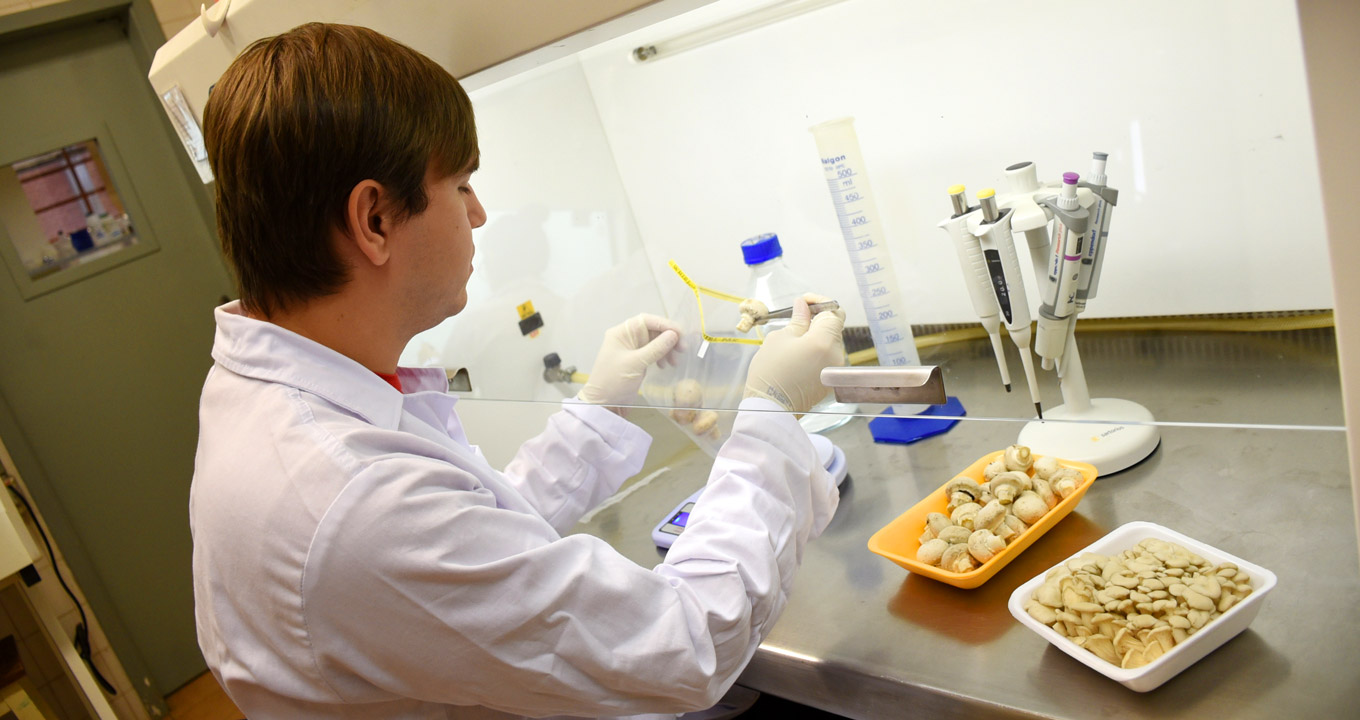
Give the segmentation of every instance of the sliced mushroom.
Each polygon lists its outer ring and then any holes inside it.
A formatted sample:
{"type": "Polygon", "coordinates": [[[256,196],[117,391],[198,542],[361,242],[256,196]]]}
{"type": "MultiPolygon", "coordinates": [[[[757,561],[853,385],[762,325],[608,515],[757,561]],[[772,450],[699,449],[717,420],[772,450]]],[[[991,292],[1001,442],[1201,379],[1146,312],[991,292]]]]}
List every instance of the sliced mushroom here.
{"type": "Polygon", "coordinates": [[[1031,600],[1025,607],[1026,611],[1029,615],[1045,625],[1050,625],[1057,621],[1057,616],[1055,611],[1051,608],[1035,600],[1031,600]]]}
{"type": "Polygon", "coordinates": [[[1100,633],[1086,637],[1083,647],[1090,651],[1102,659],[1112,664],[1118,665],[1120,661],[1120,657],[1116,654],[1112,638],[1100,633]]]}

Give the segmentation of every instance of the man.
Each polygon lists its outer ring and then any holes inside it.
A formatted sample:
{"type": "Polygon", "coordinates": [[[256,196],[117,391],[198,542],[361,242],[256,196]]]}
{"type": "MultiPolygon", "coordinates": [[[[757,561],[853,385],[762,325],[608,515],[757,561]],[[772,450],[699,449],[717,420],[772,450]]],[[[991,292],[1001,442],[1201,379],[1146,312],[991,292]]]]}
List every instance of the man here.
{"type": "Polygon", "coordinates": [[[468,181],[479,163],[471,104],[456,80],[421,54],[364,28],[311,24],[249,46],[216,84],[205,111],[205,136],[215,176],[220,238],[240,280],[241,300],[217,309],[213,367],[204,386],[191,509],[197,625],[204,657],[227,693],[250,718],[403,718],[678,712],[709,707],[731,686],[784,605],[804,543],[824,528],[839,502],[836,490],[794,418],[824,395],[819,369],[840,362],[842,318],[825,312],[813,320],[803,303],[788,329],[771,334],[752,362],[742,409],[686,532],[652,571],[635,565],[594,536],[561,534],[640,468],[651,438],[606,407],[633,403],[646,368],[675,350],[678,329],[666,319],[640,315],[609,331],[585,386],[501,472],[493,469],[467,441],[441,370],[397,368],[398,356],[411,337],[463,309],[474,250],[471,233],[487,217],[468,181]]]}

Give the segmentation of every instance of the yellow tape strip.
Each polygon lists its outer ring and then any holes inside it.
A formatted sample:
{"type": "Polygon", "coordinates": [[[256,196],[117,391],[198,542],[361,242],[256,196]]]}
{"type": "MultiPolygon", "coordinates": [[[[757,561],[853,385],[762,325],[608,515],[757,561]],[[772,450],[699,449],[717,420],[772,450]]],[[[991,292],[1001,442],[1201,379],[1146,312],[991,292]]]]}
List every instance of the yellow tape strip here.
{"type": "Polygon", "coordinates": [[[671,268],[689,288],[693,291],[698,307],[701,337],[708,342],[758,345],[762,345],[762,339],[752,338],[726,337],[712,336],[706,332],[703,305],[700,295],[703,294],[739,305],[745,299],[739,297],[704,287],[698,285],[685,274],[673,259],[667,262],[671,268]]]}

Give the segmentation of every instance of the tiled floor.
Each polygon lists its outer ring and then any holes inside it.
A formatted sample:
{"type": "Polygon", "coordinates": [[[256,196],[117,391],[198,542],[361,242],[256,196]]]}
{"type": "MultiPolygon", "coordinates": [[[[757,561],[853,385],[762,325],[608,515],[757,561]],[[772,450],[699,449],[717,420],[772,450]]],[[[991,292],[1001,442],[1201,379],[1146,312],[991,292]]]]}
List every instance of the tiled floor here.
{"type": "Polygon", "coordinates": [[[170,720],[241,720],[244,716],[226,695],[211,673],[205,673],[167,697],[167,701],[170,711],[170,720]]]}

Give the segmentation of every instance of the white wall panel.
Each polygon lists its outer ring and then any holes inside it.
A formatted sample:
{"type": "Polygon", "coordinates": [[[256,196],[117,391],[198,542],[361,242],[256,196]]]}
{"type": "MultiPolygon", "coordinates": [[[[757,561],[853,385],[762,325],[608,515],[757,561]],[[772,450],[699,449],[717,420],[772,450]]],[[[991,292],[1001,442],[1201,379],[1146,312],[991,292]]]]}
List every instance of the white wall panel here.
{"type": "Polygon", "coordinates": [[[1066,170],[1087,173],[1091,150],[1108,151],[1110,184],[1121,191],[1099,298],[1087,309],[1091,317],[1326,308],[1332,303],[1306,86],[1294,3],[1282,0],[1114,3],[991,2],[911,3],[888,0],[851,0],[668,58],[638,65],[628,58],[630,48],[769,3],[725,0],[581,53],[586,74],[658,282],[674,282],[664,260],[672,257],[701,282],[738,291],[746,280],[737,245],[745,236],[778,231],[795,272],[823,280],[822,291],[851,302],[850,322],[865,321],[808,126],[819,120],[853,115],[914,323],[957,322],[973,319],[953,252],[936,223],[949,212],[945,187],[962,181],[970,191],[1002,183],[1002,168],[1016,161],[1034,160],[1046,181],[1066,170]]]}

